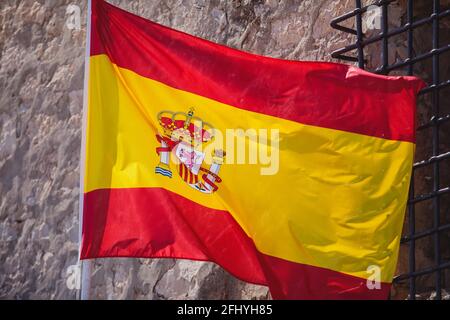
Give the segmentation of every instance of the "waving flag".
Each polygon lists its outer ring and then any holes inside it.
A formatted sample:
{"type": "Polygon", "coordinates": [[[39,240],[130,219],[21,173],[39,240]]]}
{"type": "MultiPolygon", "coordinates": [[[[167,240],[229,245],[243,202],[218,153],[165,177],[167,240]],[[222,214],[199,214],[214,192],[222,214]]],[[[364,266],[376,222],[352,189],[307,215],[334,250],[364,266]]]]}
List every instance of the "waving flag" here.
{"type": "Polygon", "coordinates": [[[82,259],[104,257],[161,257],[213,261],[238,278],[249,282],[268,286],[274,298],[301,299],[382,299],[387,297],[395,270],[413,160],[416,94],[423,83],[414,77],[391,77],[375,75],[351,66],[331,63],[290,61],[259,56],[232,49],[170,29],[126,12],[103,1],[93,0],[92,17],[88,115],[87,119],[82,248],[82,259]],[[378,276],[378,285],[367,285],[378,276]]]}

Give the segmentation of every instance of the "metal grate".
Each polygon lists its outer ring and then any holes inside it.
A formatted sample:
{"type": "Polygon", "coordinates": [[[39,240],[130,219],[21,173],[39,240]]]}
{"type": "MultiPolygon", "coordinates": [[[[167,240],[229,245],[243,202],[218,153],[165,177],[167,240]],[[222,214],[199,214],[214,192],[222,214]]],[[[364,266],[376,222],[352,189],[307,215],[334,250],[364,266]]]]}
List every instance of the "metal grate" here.
{"type": "MultiPolygon", "coordinates": [[[[448,169],[450,162],[444,163],[450,156],[448,145],[448,136],[445,136],[447,140],[441,140],[445,129],[448,134],[450,128],[444,125],[450,121],[449,99],[442,97],[441,92],[450,88],[450,76],[440,69],[440,64],[449,62],[449,55],[444,54],[450,51],[450,44],[441,45],[440,25],[446,18],[450,18],[450,9],[444,10],[444,4],[439,0],[430,0],[422,1],[422,8],[425,8],[425,16],[418,18],[415,11],[419,1],[410,0],[402,1],[406,13],[397,27],[389,27],[388,18],[391,6],[399,2],[393,0],[375,1],[368,5],[362,6],[361,0],[355,0],[355,9],[332,20],[331,27],[354,36],[354,42],[333,52],[331,57],[343,60],[356,62],[360,68],[366,68],[368,64],[365,54],[371,45],[378,45],[379,62],[369,70],[381,74],[388,74],[393,72],[411,75],[417,75],[418,66],[428,63],[428,86],[419,93],[420,99],[426,101],[420,107],[426,106],[429,117],[417,126],[417,135],[424,131],[431,143],[431,152],[422,160],[414,163],[412,180],[409,196],[407,216],[404,233],[401,241],[402,247],[407,246],[406,252],[408,269],[394,278],[394,284],[401,284],[407,287],[409,299],[416,299],[416,295],[429,291],[435,291],[435,299],[442,299],[441,289],[448,285],[444,276],[450,268],[450,259],[443,254],[448,248],[448,243],[442,241],[444,233],[450,232],[450,226],[448,208],[450,188],[448,181],[448,169]],[[380,13],[379,33],[374,35],[364,35],[363,30],[363,16],[375,7],[380,13]],[[424,267],[416,266],[417,242],[426,239],[431,252],[431,265],[424,267]],[[397,36],[403,37],[406,43],[406,57],[389,61],[390,42],[397,36]],[[414,32],[423,32],[424,26],[431,41],[430,47],[424,52],[417,55],[414,40],[414,32]],[[431,190],[417,195],[418,179],[416,171],[425,169],[430,171],[428,175],[432,176],[431,190]],[[424,230],[416,231],[417,205],[428,201],[429,205],[420,212],[432,225],[424,230]],[[431,277],[431,286],[416,286],[419,277],[431,277]]],[[[423,149],[417,141],[417,149],[423,149]]],[[[416,157],[424,155],[416,151],[416,157]]]]}

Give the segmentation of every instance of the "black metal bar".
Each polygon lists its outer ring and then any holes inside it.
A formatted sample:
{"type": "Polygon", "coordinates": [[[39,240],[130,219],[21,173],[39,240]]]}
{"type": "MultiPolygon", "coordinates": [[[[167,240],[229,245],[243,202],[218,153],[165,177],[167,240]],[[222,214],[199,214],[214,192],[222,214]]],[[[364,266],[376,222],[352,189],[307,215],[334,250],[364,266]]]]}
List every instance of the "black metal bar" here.
{"type": "Polygon", "coordinates": [[[383,4],[382,7],[382,12],[381,21],[382,33],[381,31],[382,40],[381,38],[382,44],[381,57],[382,65],[378,72],[384,74],[388,72],[387,70],[388,64],[389,66],[389,61],[388,56],[389,58],[388,37],[387,35],[388,31],[388,11],[387,4],[383,4]]]}
{"type": "MultiPolygon", "coordinates": [[[[408,272],[412,273],[416,271],[415,256],[415,239],[413,238],[415,234],[415,207],[413,203],[408,206],[408,215],[409,233],[410,239],[409,243],[408,272]]],[[[416,282],[414,277],[411,277],[409,281],[409,297],[411,300],[415,300],[416,292],[416,282]]],[[[410,200],[414,199],[414,169],[412,172],[410,185],[409,196],[410,200]]]]}
{"type": "MultiPolygon", "coordinates": [[[[411,63],[416,63],[427,59],[431,57],[437,56],[448,51],[450,51],[450,43],[449,45],[436,49],[434,49],[424,54],[415,57],[410,60],[412,61],[401,61],[397,63],[391,65],[384,68],[383,71],[388,72],[405,67],[406,66],[411,63]]],[[[378,69],[375,71],[378,72],[378,69]]]]}
{"type": "Polygon", "coordinates": [[[401,243],[406,243],[428,236],[444,231],[450,230],[450,224],[445,224],[447,225],[440,225],[439,228],[435,229],[435,228],[417,233],[411,236],[407,236],[403,237],[402,236],[401,243]]]}
{"type": "MultiPolygon", "coordinates": [[[[415,277],[422,276],[428,274],[434,273],[438,271],[440,271],[444,269],[450,268],[450,262],[446,262],[448,263],[443,263],[438,266],[428,268],[413,272],[413,273],[404,274],[394,277],[394,281],[397,282],[407,279],[411,277],[415,277]]],[[[442,299],[437,297],[436,297],[438,299],[442,299]]]]}
{"type": "MultiPolygon", "coordinates": [[[[411,61],[411,60],[413,56],[413,28],[411,27],[413,23],[413,2],[412,0],[408,0],[407,5],[407,23],[405,26],[407,29],[407,43],[408,57],[407,61],[411,61]]],[[[413,64],[409,64],[408,66],[408,70],[407,71],[409,76],[413,75],[413,64]]]]}
{"type": "MultiPolygon", "coordinates": [[[[415,230],[415,204],[410,204],[408,207],[408,213],[409,235],[410,239],[409,243],[408,272],[412,273],[416,271],[415,254],[415,240],[414,236],[416,231],[415,230]]],[[[413,0],[408,0],[407,7],[407,19],[408,33],[407,37],[408,61],[411,61],[413,54],[413,29],[411,26],[413,22],[413,0]]],[[[409,300],[415,300],[416,294],[416,278],[412,276],[409,280],[409,300]]],[[[414,199],[415,195],[414,186],[414,165],[413,168],[410,182],[409,199],[410,200],[414,199]]],[[[413,64],[408,64],[408,75],[413,75],[413,64]]]]}
{"type": "Polygon", "coordinates": [[[331,26],[334,28],[341,31],[348,33],[355,34],[355,35],[357,34],[356,30],[343,26],[342,26],[337,23],[335,23],[331,26]]]}
{"type": "Polygon", "coordinates": [[[442,89],[446,87],[450,86],[450,80],[449,80],[441,82],[437,85],[432,84],[428,86],[421,90],[420,94],[422,95],[432,91],[435,90],[442,89]]]}
{"type": "Polygon", "coordinates": [[[409,201],[408,200],[408,204],[412,204],[428,200],[435,198],[441,195],[450,193],[450,187],[446,187],[432,192],[428,194],[424,194],[417,196],[413,199],[409,201]]]}
{"type": "Polygon", "coordinates": [[[339,55],[335,57],[338,59],[340,59],[345,61],[358,62],[358,58],[356,57],[349,56],[343,55],[339,55]]]}
{"type": "Polygon", "coordinates": [[[450,152],[445,153],[435,156],[433,156],[426,160],[423,160],[419,162],[414,163],[413,168],[415,169],[429,165],[443,160],[450,159],[450,152]]]}
{"type": "Polygon", "coordinates": [[[340,16],[332,20],[330,24],[332,28],[348,33],[356,35],[357,34],[356,30],[346,27],[340,25],[339,23],[348,19],[354,16],[355,15],[354,11],[340,16]]]}
{"type": "MultiPolygon", "coordinates": [[[[389,30],[386,34],[387,38],[400,34],[410,29],[415,29],[421,26],[433,21],[433,17],[431,16],[415,21],[409,26],[407,24],[401,27],[395,29],[389,30]]],[[[330,54],[334,58],[339,58],[335,55],[340,55],[353,50],[357,50],[357,45],[356,43],[348,45],[343,48],[335,50],[330,54]]],[[[361,43],[363,47],[368,45],[379,41],[383,38],[383,34],[380,34],[369,38],[365,38],[361,43]]],[[[450,9],[448,9],[439,13],[439,18],[443,18],[449,16],[450,16],[450,9]]],[[[349,29],[353,31],[352,34],[356,35],[357,34],[356,30],[349,29]]],[[[362,13],[366,11],[368,7],[362,8],[362,13]]],[[[352,17],[357,13],[350,15],[352,17]]]]}
{"type": "Polygon", "coordinates": [[[423,130],[430,127],[434,126],[439,125],[446,122],[450,120],[450,114],[438,118],[433,116],[431,120],[427,123],[422,125],[417,128],[417,131],[423,130]]]}
{"type": "MultiPolygon", "coordinates": [[[[438,85],[440,81],[439,70],[439,56],[436,52],[439,48],[439,19],[438,15],[440,10],[440,0],[433,0],[433,12],[432,16],[434,17],[432,27],[432,52],[434,52],[432,59],[432,66],[433,70],[432,73],[433,85],[438,85]]],[[[440,222],[440,197],[438,193],[433,199],[433,204],[434,228],[439,228],[440,222]]],[[[433,192],[436,193],[440,190],[439,161],[435,161],[433,164],[433,192]]],[[[440,236],[439,232],[434,234],[434,246],[435,264],[437,268],[441,262],[440,236]]],[[[432,127],[433,143],[433,156],[439,156],[439,125],[437,125],[432,127]]],[[[436,299],[441,300],[441,269],[436,269],[435,280],[436,299]]],[[[439,90],[434,90],[433,95],[433,117],[439,117],[439,90]]]]}
{"type": "MultiPolygon", "coordinates": [[[[333,19],[330,23],[331,27],[337,30],[352,34],[357,35],[357,30],[353,29],[340,25],[340,23],[356,16],[365,13],[370,6],[361,7],[361,2],[359,0],[360,4],[360,5],[356,4],[356,9],[351,12],[349,12],[333,19]]],[[[393,2],[396,0],[382,0],[374,3],[374,5],[380,6],[383,4],[388,4],[393,2]]]]}
{"type": "Polygon", "coordinates": [[[358,67],[362,69],[364,69],[364,56],[362,42],[363,38],[362,23],[361,4],[361,0],[356,0],[357,15],[356,16],[357,46],[358,67]]]}

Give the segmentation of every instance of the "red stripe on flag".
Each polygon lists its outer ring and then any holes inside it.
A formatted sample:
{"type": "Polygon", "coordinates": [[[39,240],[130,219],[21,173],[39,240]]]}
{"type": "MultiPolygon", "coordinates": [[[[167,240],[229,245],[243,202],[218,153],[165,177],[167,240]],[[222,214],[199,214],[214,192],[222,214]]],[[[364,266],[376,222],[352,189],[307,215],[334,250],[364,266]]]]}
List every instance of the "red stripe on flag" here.
{"type": "Polygon", "coordinates": [[[161,257],[180,258],[215,262],[239,279],[258,284],[269,285],[273,298],[298,299],[386,299],[391,285],[383,283],[380,290],[369,290],[364,279],[321,268],[295,263],[260,253],[231,215],[226,212],[207,208],[166,190],[158,188],[134,188],[132,189],[108,189],[96,190],[85,194],[82,248],[81,255],[82,259],[106,257],[131,257],[154,258],[161,257]]]}
{"type": "Polygon", "coordinates": [[[322,62],[302,62],[277,59],[255,55],[220,45],[171,29],[134,15],[113,6],[104,1],[94,1],[92,19],[91,55],[106,54],[117,65],[175,88],[194,93],[239,108],[311,125],[357,133],[394,140],[415,141],[415,130],[414,125],[416,92],[425,85],[421,80],[411,77],[382,76],[373,74],[348,65],[322,62]]]}

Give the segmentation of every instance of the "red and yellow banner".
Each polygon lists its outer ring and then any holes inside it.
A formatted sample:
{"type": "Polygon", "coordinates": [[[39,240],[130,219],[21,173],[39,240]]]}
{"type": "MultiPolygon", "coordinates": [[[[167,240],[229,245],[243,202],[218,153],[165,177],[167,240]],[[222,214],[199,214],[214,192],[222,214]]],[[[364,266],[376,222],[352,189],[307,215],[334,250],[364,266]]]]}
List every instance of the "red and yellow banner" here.
{"type": "Polygon", "coordinates": [[[82,258],[115,257],[165,257],[213,261],[238,278],[252,283],[268,285],[274,298],[331,299],[386,298],[395,269],[413,159],[415,106],[416,94],[423,84],[420,80],[410,77],[390,77],[375,75],[350,66],[332,63],[288,61],[254,55],[209,42],[159,25],[126,12],[103,1],[93,1],[84,201],[82,258]],[[380,287],[371,288],[367,284],[372,265],[380,269],[380,287]],[[247,154],[241,155],[237,136],[229,136],[227,132],[244,132],[242,139],[247,154]],[[210,146],[222,139],[226,142],[222,149],[210,146]]]}

